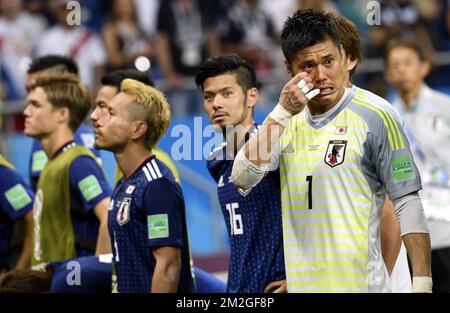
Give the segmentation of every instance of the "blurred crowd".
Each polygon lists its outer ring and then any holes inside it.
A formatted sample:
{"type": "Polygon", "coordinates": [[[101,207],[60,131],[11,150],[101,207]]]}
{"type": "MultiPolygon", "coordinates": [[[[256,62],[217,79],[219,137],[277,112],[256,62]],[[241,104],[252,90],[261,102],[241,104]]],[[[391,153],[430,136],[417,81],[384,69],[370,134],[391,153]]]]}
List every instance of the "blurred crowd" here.
{"type": "MultiPolygon", "coordinates": [[[[80,0],[76,1],[60,0],[0,0],[0,98],[4,100],[19,100],[24,98],[25,92],[24,84],[28,65],[33,58],[48,54],[60,54],[70,56],[79,64],[81,77],[95,94],[102,74],[111,70],[126,68],[136,68],[142,71],[148,71],[159,87],[167,93],[174,116],[183,116],[201,111],[201,94],[196,88],[192,78],[197,68],[206,57],[232,51],[247,59],[256,69],[258,77],[267,96],[263,98],[262,105],[273,106],[272,100],[287,77],[283,68],[283,58],[278,42],[279,33],[285,18],[299,8],[313,8],[336,12],[345,16],[355,23],[361,35],[364,52],[363,64],[355,79],[359,84],[385,97],[387,90],[383,77],[383,67],[364,72],[364,60],[383,57],[387,40],[396,36],[417,38],[430,58],[443,51],[450,51],[450,0],[381,0],[377,1],[359,0],[216,0],[80,0]],[[375,25],[368,25],[369,14],[375,14],[375,25]],[[380,4],[381,11],[375,12],[376,4],[380,4]],[[77,12],[79,3],[81,10],[77,12]]],[[[440,63],[450,65],[450,58],[440,63]]]]}

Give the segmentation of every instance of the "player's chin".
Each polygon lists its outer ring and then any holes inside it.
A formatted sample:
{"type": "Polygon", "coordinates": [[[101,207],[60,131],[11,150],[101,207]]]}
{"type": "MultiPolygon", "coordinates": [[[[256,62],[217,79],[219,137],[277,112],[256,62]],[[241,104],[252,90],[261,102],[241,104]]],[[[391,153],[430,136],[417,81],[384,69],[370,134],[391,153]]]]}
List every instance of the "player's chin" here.
{"type": "Polygon", "coordinates": [[[24,131],[23,131],[26,136],[32,137],[36,137],[38,136],[38,132],[31,127],[29,126],[25,126],[24,131]]]}

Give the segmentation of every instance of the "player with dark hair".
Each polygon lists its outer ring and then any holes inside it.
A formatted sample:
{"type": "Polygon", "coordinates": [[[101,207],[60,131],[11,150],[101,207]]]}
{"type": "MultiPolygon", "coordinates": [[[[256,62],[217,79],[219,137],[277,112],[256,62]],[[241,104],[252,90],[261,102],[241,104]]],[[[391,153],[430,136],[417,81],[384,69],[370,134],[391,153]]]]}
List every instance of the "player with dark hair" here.
{"type": "Polygon", "coordinates": [[[285,251],[288,292],[391,292],[390,280],[382,259],[379,234],[380,218],[386,195],[392,200],[400,223],[402,237],[412,261],[413,277],[413,292],[431,292],[432,287],[429,232],[418,192],[421,188],[421,181],[407,139],[395,116],[377,98],[363,96],[347,88],[348,69],[337,25],[332,17],[323,12],[311,10],[299,10],[287,19],[281,33],[281,43],[287,71],[293,78],[283,87],[278,103],[256,135],[250,138],[235,158],[231,179],[239,187],[247,190],[257,185],[267,173],[279,167],[280,171],[284,245],[285,251]],[[336,145],[342,146],[336,159],[329,157],[336,145]]]}
{"type": "Polygon", "coordinates": [[[203,93],[204,97],[204,107],[211,121],[223,135],[226,141],[212,152],[207,162],[208,170],[217,183],[219,200],[229,234],[231,255],[229,264],[227,292],[261,292],[266,291],[285,292],[286,288],[283,247],[280,190],[280,179],[278,170],[270,173],[255,188],[245,191],[238,188],[229,182],[235,154],[246,141],[259,129],[253,118],[254,107],[258,98],[258,92],[255,72],[251,65],[234,53],[213,57],[205,61],[199,68],[195,78],[196,83],[203,93]]]}
{"type": "MultiPolygon", "coordinates": [[[[406,251],[401,239],[400,232],[400,228],[394,208],[391,202],[387,196],[382,212],[380,226],[380,241],[383,258],[385,264],[391,280],[392,292],[410,293],[411,289],[411,277],[409,269],[406,251]]],[[[376,101],[384,104],[384,108],[399,120],[401,125],[404,127],[403,120],[387,101],[369,91],[356,86],[352,83],[351,78],[356,69],[357,65],[361,62],[362,54],[361,42],[358,30],[354,24],[344,16],[333,13],[328,13],[336,22],[346,60],[346,64],[349,74],[346,78],[347,86],[352,88],[353,91],[363,97],[374,98],[376,101]]]]}

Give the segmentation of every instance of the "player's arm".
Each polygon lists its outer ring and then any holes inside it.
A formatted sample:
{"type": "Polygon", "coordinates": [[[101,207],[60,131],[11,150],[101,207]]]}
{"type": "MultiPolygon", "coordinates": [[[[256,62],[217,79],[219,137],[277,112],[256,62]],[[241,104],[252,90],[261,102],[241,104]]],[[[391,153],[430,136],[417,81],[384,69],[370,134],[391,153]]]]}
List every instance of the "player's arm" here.
{"type": "Polygon", "coordinates": [[[95,255],[108,254],[112,252],[111,242],[108,229],[108,220],[107,222],[108,214],[108,209],[110,202],[110,198],[108,197],[100,201],[94,208],[94,212],[100,223],[95,253],[95,255]]]}
{"type": "Polygon", "coordinates": [[[32,211],[30,211],[24,215],[23,219],[25,224],[24,239],[21,254],[16,264],[15,269],[25,269],[29,267],[30,266],[31,254],[32,241],[33,229],[33,216],[32,211]]]}
{"type": "Polygon", "coordinates": [[[414,192],[393,201],[396,212],[399,220],[402,238],[405,245],[412,264],[413,280],[412,292],[432,292],[431,263],[431,249],[429,231],[424,212],[418,193],[414,192]]]}
{"type": "Polygon", "coordinates": [[[388,271],[389,275],[391,275],[397,259],[401,246],[400,226],[392,203],[390,199],[387,196],[386,198],[384,206],[381,217],[380,230],[380,235],[382,254],[386,267],[388,271]]]}
{"type": "Polygon", "coordinates": [[[177,247],[164,246],[166,247],[159,247],[155,248],[152,252],[156,262],[152,279],[151,293],[173,293],[177,292],[180,272],[181,266],[181,256],[180,249],[177,247]]]}
{"type": "Polygon", "coordinates": [[[3,210],[12,221],[16,221],[19,219],[24,219],[25,225],[24,241],[23,244],[21,254],[15,268],[20,269],[28,268],[31,260],[31,246],[33,227],[32,209],[33,205],[34,194],[30,187],[25,182],[15,170],[1,166],[0,167],[0,177],[3,177],[0,181],[0,210],[3,210]]]}
{"type": "Polygon", "coordinates": [[[70,171],[71,188],[75,189],[79,195],[82,203],[83,209],[86,213],[92,211],[99,221],[99,228],[95,251],[95,255],[112,253],[110,238],[107,223],[108,209],[110,201],[111,190],[100,167],[96,161],[90,157],[86,156],[81,156],[74,160],[71,166],[70,171]]]}
{"type": "Polygon", "coordinates": [[[178,282],[180,278],[181,262],[182,264],[181,253],[184,240],[183,230],[184,218],[182,213],[184,209],[183,199],[178,184],[169,181],[165,177],[155,180],[148,184],[144,192],[142,201],[147,217],[148,232],[147,237],[148,239],[147,244],[155,259],[155,267],[150,288],[151,292],[176,292],[178,288],[178,282]]]}
{"type": "Polygon", "coordinates": [[[289,122],[291,117],[301,112],[309,100],[318,94],[318,89],[310,91],[313,87],[311,80],[304,71],[297,75],[288,82],[284,87],[280,95],[279,102],[272,112],[269,115],[264,124],[253,137],[249,139],[242,149],[238,152],[233,165],[231,180],[236,186],[246,190],[256,185],[264,176],[267,172],[276,168],[278,164],[278,152],[276,147],[283,132],[289,122]],[[303,93],[299,87],[306,88],[303,93]]]}

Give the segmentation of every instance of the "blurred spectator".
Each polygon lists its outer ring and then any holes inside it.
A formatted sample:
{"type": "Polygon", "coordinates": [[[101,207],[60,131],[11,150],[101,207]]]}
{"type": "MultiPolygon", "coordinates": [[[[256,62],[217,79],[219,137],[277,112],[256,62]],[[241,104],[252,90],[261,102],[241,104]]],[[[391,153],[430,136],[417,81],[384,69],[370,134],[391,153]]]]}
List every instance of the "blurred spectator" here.
{"type": "Polygon", "coordinates": [[[29,64],[34,54],[38,41],[45,29],[46,25],[45,21],[42,17],[34,16],[24,11],[22,0],[0,0],[0,10],[2,14],[0,18],[0,65],[2,69],[0,77],[4,80],[4,85],[6,90],[5,95],[7,99],[13,100],[23,98],[25,94],[25,90],[24,86],[27,73],[26,72],[29,64]]]}
{"type": "Polygon", "coordinates": [[[381,26],[373,26],[370,36],[369,43],[366,50],[366,57],[383,57],[387,40],[394,37],[417,38],[424,48],[426,54],[431,55],[434,51],[430,37],[423,22],[420,17],[420,13],[415,4],[409,0],[381,0],[381,26]]]}
{"type": "Polygon", "coordinates": [[[157,30],[156,31],[157,19],[160,4],[160,0],[133,0],[136,8],[136,13],[138,21],[140,27],[146,34],[149,38],[153,38],[156,34],[157,30]]]}
{"type": "Polygon", "coordinates": [[[236,53],[249,62],[255,69],[258,75],[273,67],[275,61],[273,52],[277,49],[277,45],[278,35],[270,17],[262,8],[259,0],[237,0],[233,6],[228,11],[224,19],[222,19],[218,27],[221,40],[223,43],[224,52],[236,53]]]}
{"type": "Polygon", "coordinates": [[[111,4],[112,6],[112,11],[108,19],[103,28],[103,37],[107,54],[108,55],[109,69],[112,70],[126,68],[135,68],[134,64],[137,57],[142,56],[152,59],[153,53],[150,41],[144,32],[140,27],[137,20],[136,11],[133,0],[113,0],[111,4]]]}
{"type": "Polygon", "coordinates": [[[422,180],[423,190],[420,196],[423,204],[430,230],[432,256],[433,292],[450,292],[450,160],[448,156],[450,152],[450,97],[432,89],[425,84],[424,79],[429,73],[431,66],[424,53],[418,40],[394,40],[389,43],[386,55],[386,76],[389,82],[395,86],[398,95],[393,104],[405,120],[405,128],[422,180]]]}
{"type": "Polygon", "coordinates": [[[70,25],[67,16],[69,12],[66,8],[66,0],[48,0],[48,8],[58,23],[45,32],[41,39],[38,49],[38,56],[53,54],[65,55],[75,60],[79,67],[81,80],[95,92],[98,88],[100,83],[100,78],[103,73],[103,67],[106,62],[106,54],[102,42],[92,30],[82,25],[70,25]]]}
{"type": "Polygon", "coordinates": [[[181,116],[186,113],[199,112],[203,102],[201,93],[197,90],[192,78],[201,62],[210,55],[215,55],[219,53],[219,43],[214,29],[215,21],[215,3],[207,0],[167,0],[161,2],[158,15],[157,26],[156,52],[161,72],[171,90],[168,94],[169,100],[172,106],[172,112],[174,116],[181,116]],[[182,86],[186,89],[180,90],[182,86]]]}
{"type": "Polygon", "coordinates": [[[306,9],[310,8],[311,9],[320,10],[328,12],[338,12],[338,10],[334,2],[336,1],[326,0],[297,0],[297,9],[306,9]]]}

